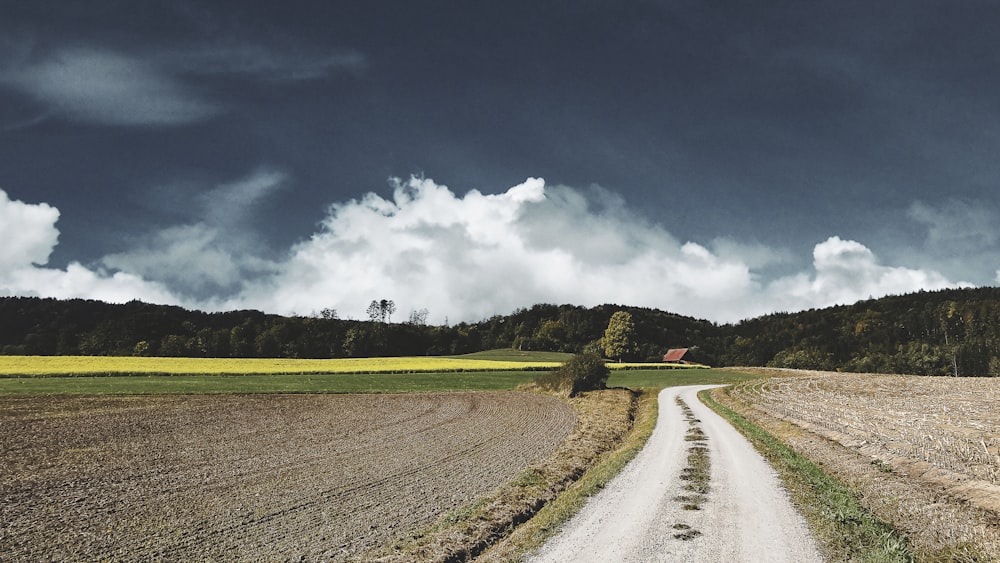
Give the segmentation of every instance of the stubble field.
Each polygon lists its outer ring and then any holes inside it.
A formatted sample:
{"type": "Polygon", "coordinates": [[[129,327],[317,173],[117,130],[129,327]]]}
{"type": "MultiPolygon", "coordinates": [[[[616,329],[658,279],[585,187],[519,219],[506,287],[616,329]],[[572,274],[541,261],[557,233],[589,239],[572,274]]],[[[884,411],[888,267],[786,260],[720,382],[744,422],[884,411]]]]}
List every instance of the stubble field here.
{"type": "Polygon", "coordinates": [[[537,394],[501,393],[433,393],[410,395],[263,395],[116,397],[0,397],[0,542],[5,560],[203,559],[228,560],[308,559],[343,560],[388,543],[490,493],[554,451],[573,428],[577,416],[566,402],[537,394]]]}
{"type": "Polygon", "coordinates": [[[1000,380],[989,378],[964,378],[782,371],[769,370],[780,377],[746,382],[731,389],[727,395],[768,429],[859,491],[867,506],[906,534],[924,560],[981,561],[967,553],[1000,553],[1000,408],[1000,380]]]}

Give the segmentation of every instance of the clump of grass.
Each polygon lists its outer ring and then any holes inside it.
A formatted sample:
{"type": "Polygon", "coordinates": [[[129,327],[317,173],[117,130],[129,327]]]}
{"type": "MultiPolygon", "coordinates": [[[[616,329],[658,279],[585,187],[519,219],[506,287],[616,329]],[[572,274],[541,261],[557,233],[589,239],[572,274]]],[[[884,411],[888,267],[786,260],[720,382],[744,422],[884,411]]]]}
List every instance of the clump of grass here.
{"type": "Polygon", "coordinates": [[[689,541],[698,537],[702,535],[702,533],[695,529],[691,529],[678,533],[674,534],[673,537],[680,540],[685,541],[689,541]]]}
{"type": "Polygon", "coordinates": [[[605,389],[610,372],[604,360],[598,354],[591,352],[585,352],[571,357],[556,370],[538,375],[535,380],[536,385],[546,390],[572,397],[586,391],[605,389]]]}
{"type": "Polygon", "coordinates": [[[826,551],[829,559],[841,561],[899,562],[914,562],[907,538],[889,524],[879,519],[866,509],[844,484],[825,473],[821,468],[733,410],[717,402],[708,391],[702,391],[698,396],[704,403],[728,420],[743,434],[768,461],[786,483],[790,492],[826,551]]]}
{"type": "Polygon", "coordinates": [[[683,489],[694,494],[675,497],[675,501],[682,503],[681,509],[693,511],[701,510],[701,506],[707,499],[707,495],[710,490],[710,461],[708,448],[704,445],[707,441],[707,437],[698,424],[700,422],[694,415],[690,407],[678,396],[675,401],[681,409],[690,426],[684,439],[693,443],[688,449],[687,464],[681,471],[680,479],[686,482],[683,489]]]}
{"type": "Polygon", "coordinates": [[[679,539],[683,541],[689,541],[703,534],[698,530],[692,529],[690,525],[680,523],[672,525],[672,529],[679,531],[672,536],[676,539],[679,539]]]}

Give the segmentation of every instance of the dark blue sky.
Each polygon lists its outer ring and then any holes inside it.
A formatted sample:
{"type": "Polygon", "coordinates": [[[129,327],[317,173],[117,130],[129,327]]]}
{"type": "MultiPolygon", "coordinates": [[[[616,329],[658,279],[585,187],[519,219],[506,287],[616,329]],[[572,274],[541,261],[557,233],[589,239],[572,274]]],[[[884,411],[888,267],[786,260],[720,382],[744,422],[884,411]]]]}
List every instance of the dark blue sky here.
{"type": "MultiPolygon", "coordinates": [[[[160,300],[207,308],[242,306],[301,313],[331,305],[359,317],[370,299],[384,297],[454,319],[501,313],[539,301],[647,305],[721,320],[924,288],[999,283],[997,182],[1000,147],[1000,5],[993,2],[729,2],[144,2],[0,2],[0,199],[4,236],[21,238],[0,264],[0,293],[160,300]],[[544,178],[544,194],[524,199],[484,234],[463,218],[444,223],[434,207],[457,205],[459,216],[474,215],[467,193],[502,194],[529,178],[544,178]],[[487,263],[519,264],[510,295],[499,299],[487,263]],[[352,210],[367,211],[375,223],[359,222],[347,230],[352,210]],[[631,269],[634,278],[620,279],[611,270],[631,269]]],[[[485,217],[503,217],[500,200],[485,198],[485,217]]]]}

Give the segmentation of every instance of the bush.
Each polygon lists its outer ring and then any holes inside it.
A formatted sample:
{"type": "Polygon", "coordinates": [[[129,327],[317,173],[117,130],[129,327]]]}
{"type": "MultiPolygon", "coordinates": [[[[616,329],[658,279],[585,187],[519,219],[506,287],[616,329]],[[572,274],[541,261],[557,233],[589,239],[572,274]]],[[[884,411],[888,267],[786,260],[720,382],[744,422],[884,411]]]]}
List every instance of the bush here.
{"type": "Polygon", "coordinates": [[[610,370],[601,356],[592,352],[584,352],[573,356],[555,371],[542,374],[536,378],[535,383],[541,387],[548,390],[567,394],[571,397],[585,391],[605,389],[610,370]]]}

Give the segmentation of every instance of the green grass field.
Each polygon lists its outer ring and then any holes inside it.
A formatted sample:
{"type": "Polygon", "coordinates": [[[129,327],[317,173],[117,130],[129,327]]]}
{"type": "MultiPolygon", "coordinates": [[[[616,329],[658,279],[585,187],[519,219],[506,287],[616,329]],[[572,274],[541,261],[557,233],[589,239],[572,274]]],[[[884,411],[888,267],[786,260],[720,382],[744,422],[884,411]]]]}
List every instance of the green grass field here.
{"type": "MultiPolygon", "coordinates": [[[[94,395],[117,394],[214,394],[241,393],[391,393],[445,391],[511,390],[534,379],[538,372],[511,371],[490,372],[420,373],[289,375],[260,374],[242,375],[152,375],[0,378],[0,395],[94,395]]],[[[679,385],[732,382],[757,376],[709,369],[613,372],[608,383],[609,387],[656,388],[679,385]]]]}
{"type": "Polygon", "coordinates": [[[759,375],[732,371],[707,368],[692,368],[690,369],[653,370],[643,370],[633,369],[620,371],[612,370],[611,375],[607,383],[608,387],[625,387],[633,389],[645,388],[658,389],[669,387],[687,385],[720,384],[732,383],[763,377],[759,375]]]}
{"type": "Polygon", "coordinates": [[[390,374],[362,374],[282,375],[264,374],[242,375],[160,375],[0,378],[0,395],[10,395],[203,394],[264,393],[396,393],[429,391],[494,390],[512,389],[533,379],[535,372],[502,371],[488,372],[390,374]]]}
{"type": "MultiPolygon", "coordinates": [[[[275,393],[387,393],[472,390],[508,390],[532,381],[542,370],[553,369],[572,355],[549,352],[525,352],[506,349],[448,357],[334,359],[330,360],[163,358],[57,356],[0,356],[0,395],[18,395],[275,393]]],[[[649,388],[653,389],[678,385],[734,382],[756,376],[712,369],[637,369],[636,365],[627,370],[613,369],[608,382],[609,387],[649,388]]]]}

